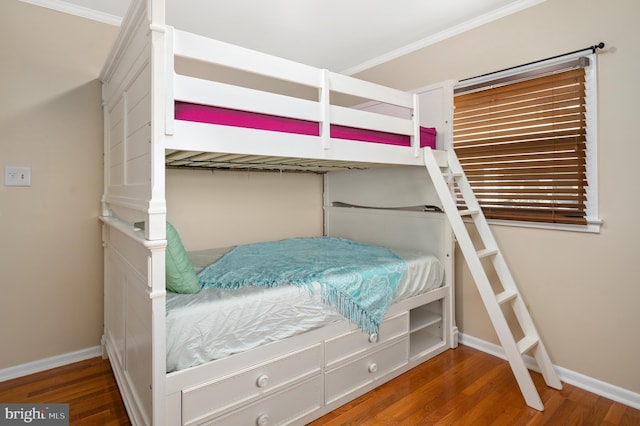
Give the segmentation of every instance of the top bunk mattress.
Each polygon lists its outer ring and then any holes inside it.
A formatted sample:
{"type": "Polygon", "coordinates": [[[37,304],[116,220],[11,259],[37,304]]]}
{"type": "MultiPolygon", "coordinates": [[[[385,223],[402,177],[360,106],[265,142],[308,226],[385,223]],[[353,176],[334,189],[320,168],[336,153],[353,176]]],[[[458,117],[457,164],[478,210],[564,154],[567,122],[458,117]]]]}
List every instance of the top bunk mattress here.
{"type": "MultiPolygon", "coordinates": [[[[249,286],[237,289],[205,288],[196,294],[179,294],[168,292],[166,300],[167,372],[176,371],[249,350],[265,344],[297,335],[345,319],[335,308],[322,302],[320,285],[314,282],[313,291],[291,285],[284,285],[272,288],[249,286]]],[[[393,303],[424,293],[442,286],[444,278],[444,266],[434,255],[420,252],[394,249],[394,253],[401,257],[407,264],[406,272],[399,280],[395,294],[392,299],[393,303]]],[[[192,251],[189,256],[197,273],[227,254],[231,248],[192,251]]]]}
{"type": "MultiPolygon", "coordinates": [[[[179,120],[264,130],[313,136],[320,136],[320,123],[311,121],[220,107],[175,101],[175,118],[179,120]]],[[[389,132],[371,130],[339,125],[331,124],[330,129],[330,138],[403,146],[407,147],[411,146],[411,138],[407,135],[397,134],[389,132]]],[[[420,126],[420,147],[427,147],[436,148],[436,129],[420,126]]]]}
{"type": "MultiPolygon", "coordinates": [[[[386,161],[393,163],[388,155],[378,154],[375,161],[363,156],[364,152],[373,154],[375,145],[381,149],[403,149],[411,147],[411,137],[405,134],[362,128],[331,123],[329,127],[329,138],[333,141],[342,141],[356,144],[351,149],[358,149],[358,159],[342,160],[323,157],[327,153],[322,150],[322,158],[317,157],[318,153],[313,150],[321,139],[321,122],[296,118],[181,101],[175,101],[175,119],[181,122],[199,124],[197,134],[205,134],[209,124],[219,126],[218,129],[234,129],[257,131],[273,135],[299,136],[291,151],[287,150],[287,156],[283,158],[281,147],[283,140],[278,137],[271,139],[263,135],[258,138],[261,149],[274,150],[278,155],[234,153],[234,149],[244,150],[236,143],[219,151],[214,150],[205,152],[201,149],[186,149],[182,146],[167,149],[165,153],[165,165],[170,167],[235,169],[321,172],[378,167],[384,166],[386,161]],[[308,157],[302,155],[308,148],[314,153],[308,157]]],[[[419,147],[436,148],[436,128],[419,126],[419,147]]],[[[206,140],[235,139],[222,132],[226,137],[212,136],[206,140]]],[[[237,137],[244,143],[246,139],[244,134],[237,137]]]]}

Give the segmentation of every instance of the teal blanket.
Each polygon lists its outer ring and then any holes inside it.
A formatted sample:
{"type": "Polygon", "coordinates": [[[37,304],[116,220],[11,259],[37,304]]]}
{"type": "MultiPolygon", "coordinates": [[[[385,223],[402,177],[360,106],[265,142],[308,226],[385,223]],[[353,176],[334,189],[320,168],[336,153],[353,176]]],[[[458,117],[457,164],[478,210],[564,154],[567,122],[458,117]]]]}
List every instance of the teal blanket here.
{"type": "Polygon", "coordinates": [[[229,252],[219,260],[202,270],[198,276],[201,287],[238,288],[251,285],[256,286],[274,287],[284,284],[290,284],[313,291],[313,282],[320,283],[323,302],[333,306],[343,315],[368,333],[376,333],[396,291],[397,285],[407,269],[405,261],[389,249],[344,239],[329,237],[301,238],[239,246],[229,252]]]}

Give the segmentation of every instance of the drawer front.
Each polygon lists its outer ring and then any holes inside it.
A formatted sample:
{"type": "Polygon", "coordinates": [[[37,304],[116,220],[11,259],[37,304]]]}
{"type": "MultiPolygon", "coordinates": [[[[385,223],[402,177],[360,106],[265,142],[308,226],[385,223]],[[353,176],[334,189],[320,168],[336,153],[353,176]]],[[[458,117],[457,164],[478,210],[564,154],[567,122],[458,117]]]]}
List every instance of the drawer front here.
{"type": "Polygon", "coordinates": [[[322,347],[320,343],[305,349],[261,364],[183,391],[182,400],[183,423],[190,424],[195,421],[232,408],[238,404],[248,402],[261,395],[274,392],[294,382],[316,375],[320,375],[322,359],[322,347]]]}
{"type": "Polygon", "coordinates": [[[284,425],[292,423],[323,406],[323,383],[322,376],[317,376],[291,388],[275,394],[257,402],[241,408],[224,416],[208,420],[203,423],[209,425],[224,426],[252,425],[259,426],[284,425]]]}
{"type": "Polygon", "coordinates": [[[403,338],[379,350],[365,355],[331,371],[326,374],[326,403],[329,404],[345,395],[371,383],[381,377],[407,364],[408,360],[409,347],[407,338],[403,338]]]}
{"type": "Polygon", "coordinates": [[[389,341],[404,335],[408,335],[409,325],[409,314],[405,312],[390,318],[386,319],[381,323],[378,336],[371,336],[358,329],[333,339],[326,341],[325,354],[326,365],[329,369],[338,363],[348,358],[362,353],[380,346],[389,341]]]}

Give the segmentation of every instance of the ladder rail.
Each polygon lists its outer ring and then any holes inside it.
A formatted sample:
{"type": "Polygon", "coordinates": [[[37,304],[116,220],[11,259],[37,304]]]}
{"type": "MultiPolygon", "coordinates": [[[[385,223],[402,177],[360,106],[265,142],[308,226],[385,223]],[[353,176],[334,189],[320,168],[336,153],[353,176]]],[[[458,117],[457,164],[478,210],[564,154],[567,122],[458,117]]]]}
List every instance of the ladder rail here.
{"type": "Polygon", "coordinates": [[[517,288],[516,284],[463,170],[453,150],[449,150],[447,154],[449,170],[443,173],[431,149],[426,147],[424,154],[424,162],[451,226],[489,316],[527,404],[533,408],[543,411],[544,407],[523,358],[523,354],[531,352],[539,367],[547,385],[560,390],[562,385],[556,373],[525,304],[517,288]],[[510,327],[504,315],[502,306],[511,306],[524,336],[520,341],[516,342],[510,327]],[[480,259],[489,257],[502,287],[502,291],[497,296],[480,259]],[[462,216],[470,215],[484,246],[482,250],[476,250],[462,216]],[[459,210],[452,193],[452,185],[457,185],[468,210],[459,210]],[[447,183],[445,176],[453,180],[447,183]]]}
{"type": "MultiPolygon", "coordinates": [[[[497,250],[498,245],[479,204],[477,200],[473,194],[473,190],[466,177],[459,161],[453,150],[447,152],[450,167],[453,169],[458,177],[456,181],[468,209],[478,211],[472,218],[477,230],[486,249],[497,250]]],[[[493,258],[493,263],[495,270],[499,277],[504,289],[516,291],[516,287],[515,282],[505,261],[501,253],[499,251],[493,258]]]]}
{"type": "MultiPolygon", "coordinates": [[[[468,208],[480,211],[472,219],[485,246],[497,251],[492,260],[493,265],[504,291],[512,292],[519,296],[519,291],[502,253],[497,249],[498,245],[479,204],[474,194],[473,190],[453,149],[447,152],[448,163],[456,178],[456,182],[468,208]]],[[[540,368],[546,383],[553,388],[561,389],[562,385],[556,374],[546,374],[553,368],[548,368],[551,364],[547,357],[538,355],[542,353],[546,353],[546,349],[537,350],[541,345],[539,334],[532,320],[526,305],[521,297],[515,297],[512,301],[513,311],[517,318],[524,335],[535,335],[540,343],[536,348],[534,355],[538,364],[545,364],[547,368],[540,368]]]]}

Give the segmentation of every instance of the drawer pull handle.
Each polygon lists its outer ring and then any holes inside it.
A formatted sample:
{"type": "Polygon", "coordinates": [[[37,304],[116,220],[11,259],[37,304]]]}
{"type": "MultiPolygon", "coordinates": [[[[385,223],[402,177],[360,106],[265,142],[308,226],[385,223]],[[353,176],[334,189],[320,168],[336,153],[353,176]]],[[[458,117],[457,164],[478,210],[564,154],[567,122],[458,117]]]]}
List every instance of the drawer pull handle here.
{"type": "Polygon", "coordinates": [[[369,366],[368,371],[371,373],[376,373],[378,369],[377,364],[375,363],[373,363],[369,366]]]}
{"type": "Polygon", "coordinates": [[[372,333],[371,335],[370,333],[369,339],[368,339],[370,343],[376,343],[378,340],[378,335],[376,333],[372,333]]]}
{"type": "Polygon", "coordinates": [[[269,421],[269,417],[267,414],[263,414],[257,418],[256,422],[258,426],[267,426],[269,421]]]}
{"type": "Polygon", "coordinates": [[[256,382],[257,386],[261,388],[265,387],[268,385],[269,379],[267,375],[262,375],[260,376],[259,376],[256,382]]]}

